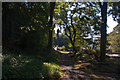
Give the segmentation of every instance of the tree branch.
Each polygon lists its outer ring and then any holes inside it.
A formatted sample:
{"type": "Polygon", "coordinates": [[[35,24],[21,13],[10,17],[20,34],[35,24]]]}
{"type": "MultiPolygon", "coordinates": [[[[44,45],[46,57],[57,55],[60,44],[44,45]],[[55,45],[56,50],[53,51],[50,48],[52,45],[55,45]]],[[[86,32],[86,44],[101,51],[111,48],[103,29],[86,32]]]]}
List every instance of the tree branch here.
{"type": "Polygon", "coordinates": [[[99,5],[102,10],[102,8],[101,1],[100,3],[99,1],[99,5]]]}

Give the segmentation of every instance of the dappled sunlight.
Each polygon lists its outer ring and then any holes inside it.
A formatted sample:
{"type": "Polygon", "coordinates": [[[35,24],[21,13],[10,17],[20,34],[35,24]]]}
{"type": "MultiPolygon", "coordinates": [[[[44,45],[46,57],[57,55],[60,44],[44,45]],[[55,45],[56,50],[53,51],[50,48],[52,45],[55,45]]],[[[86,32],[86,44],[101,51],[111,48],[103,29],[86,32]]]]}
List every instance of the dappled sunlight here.
{"type": "Polygon", "coordinates": [[[56,64],[51,62],[45,62],[39,58],[36,57],[38,56],[34,56],[26,54],[16,54],[16,53],[15,51],[13,55],[10,51],[6,51],[6,53],[5,51],[2,58],[3,66],[3,78],[5,78],[7,79],[12,78],[35,78],[44,79],[53,78],[51,79],[59,78],[61,75],[61,68],[60,70],[59,65],[56,64]],[[6,78],[6,75],[8,77],[6,78]]]}
{"type": "Polygon", "coordinates": [[[107,72],[112,71],[112,70],[114,67],[116,71],[117,69],[114,64],[110,62],[106,63],[103,63],[103,64],[93,60],[92,62],[90,61],[89,63],[89,60],[76,60],[78,61],[74,63],[76,64],[70,64],[73,62],[72,59],[73,61],[72,57],[69,57],[71,56],[64,53],[61,53],[60,56],[60,63],[63,63],[59,65],[61,66],[60,67],[62,72],[62,77],[60,77],[64,80],[65,79],[71,80],[69,79],[88,79],[99,80],[103,79],[101,80],[117,80],[116,78],[120,78],[116,75],[119,73],[116,72],[115,74],[109,73],[107,72]],[[117,77],[115,78],[112,76],[110,75],[113,75],[117,77]]]}
{"type": "Polygon", "coordinates": [[[111,57],[119,57],[120,59],[120,54],[105,54],[111,57]]]}
{"type": "Polygon", "coordinates": [[[12,3],[6,2],[2,3],[2,27],[3,25],[2,32],[2,46],[0,46],[0,58],[0,62],[2,62],[2,76],[3,80],[6,79],[16,79],[20,80],[24,79],[45,80],[120,80],[120,25],[120,21],[119,17],[120,5],[119,7],[120,2],[116,3],[108,2],[104,2],[104,0],[98,3],[89,1],[87,2],[72,2],[30,2],[27,0],[24,2],[10,2],[12,3]],[[113,28],[113,31],[107,34],[107,26],[108,28],[107,19],[109,24],[112,24],[113,28]],[[109,23],[109,17],[115,21],[115,24],[109,23]],[[118,24],[116,27],[116,22],[118,24]]]}
{"type": "Polygon", "coordinates": [[[67,51],[58,51],[61,53],[65,54],[69,54],[71,52],[67,51]]]}

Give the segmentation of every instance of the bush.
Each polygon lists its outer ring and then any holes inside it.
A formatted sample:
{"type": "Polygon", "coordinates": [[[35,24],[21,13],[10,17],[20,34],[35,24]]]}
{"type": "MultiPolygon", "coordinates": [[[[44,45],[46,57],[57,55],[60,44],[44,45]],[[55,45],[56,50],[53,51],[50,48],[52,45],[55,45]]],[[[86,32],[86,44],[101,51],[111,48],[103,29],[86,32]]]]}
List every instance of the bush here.
{"type": "Polygon", "coordinates": [[[4,52],[2,59],[3,57],[2,62],[3,62],[2,67],[2,77],[3,79],[18,78],[39,78],[40,80],[43,79],[55,79],[60,77],[61,75],[60,68],[57,64],[53,63],[43,62],[43,60],[39,60],[41,59],[34,57],[36,56],[32,56],[23,54],[12,54],[12,53],[8,51],[7,50],[5,54],[4,52]],[[10,54],[7,54],[8,53],[10,54]]]}
{"type": "Polygon", "coordinates": [[[56,78],[60,78],[61,74],[61,72],[59,71],[61,71],[60,67],[56,64],[52,63],[45,63],[47,62],[43,63],[44,65],[45,70],[47,67],[49,75],[47,75],[48,79],[49,77],[55,79],[56,78]]]}
{"type": "Polygon", "coordinates": [[[80,59],[87,60],[95,59],[96,61],[98,59],[100,55],[100,51],[98,50],[92,49],[88,49],[90,50],[84,50],[80,51],[77,53],[77,57],[80,59]]]}

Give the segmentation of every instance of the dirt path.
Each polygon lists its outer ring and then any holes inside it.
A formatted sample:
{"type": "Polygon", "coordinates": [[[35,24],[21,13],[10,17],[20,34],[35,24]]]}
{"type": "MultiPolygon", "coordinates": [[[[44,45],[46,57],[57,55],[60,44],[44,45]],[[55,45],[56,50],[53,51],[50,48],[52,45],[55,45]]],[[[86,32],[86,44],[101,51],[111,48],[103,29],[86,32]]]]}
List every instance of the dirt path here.
{"type": "Polygon", "coordinates": [[[61,80],[89,80],[88,77],[89,79],[89,75],[82,71],[79,71],[77,68],[76,70],[73,64],[73,60],[68,56],[68,54],[61,53],[60,58],[60,66],[63,73],[63,75],[61,80]]]}
{"type": "Polygon", "coordinates": [[[108,77],[104,78],[106,77],[97,78],[99,77],[93,77],[94,74],[91,74],[87,73],[75,68],[73,63],[74,63],[70,56],[67,55],[69,54],[61,53],[60,56],[60,63],[61,71],[63,72],[62,77],[60,80],[120,80],[118,79],[108,77]]]}

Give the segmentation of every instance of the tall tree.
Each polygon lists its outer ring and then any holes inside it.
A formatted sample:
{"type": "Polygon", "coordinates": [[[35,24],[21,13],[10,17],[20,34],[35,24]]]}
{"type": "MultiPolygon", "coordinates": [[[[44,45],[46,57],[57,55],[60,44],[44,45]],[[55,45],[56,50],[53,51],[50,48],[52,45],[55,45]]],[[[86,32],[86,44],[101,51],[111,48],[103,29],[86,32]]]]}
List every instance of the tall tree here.
{"type": "Polygon", "coordinates": [[[49,33],[48,42],[48,46],[47,47],[51,49],[52,49],[53,41],[53,18],[55,5],[55,2],[50,2],[50,15],[49,28],[49,33]]]}
{"type": "Polygon", "coordinates": [[[91,26],[93,26],[94,31],[95,29],[94,33],[98,33],[97,32],[99,29],[99,16],[96,14],[99,14],[99,10],[98,9],[95,5],[96,5],[96,3],[92,3],[88,2],[90,3],[60,3],[63,5],[60,5],[61,10],[57,10],[60,11],[57,17],[59,23],[64,26],[65,34],[68,37],[71,44],[72,45],[74,54],[76,54],[76,48],[75,50],[76,45],[84,45],[85,42],[86,44],[88,40],[87,36],[88,37],[91,31],[89,30],[91,30],[91,26]]]}
{"type": "Polygon", "coordinates": [[[100,47],[100,60],[103,61],[105,60],[106,47],[107,33],[106,34],[107,30],[106,32],[107,22],[107,2],[103,2],[103,5],[100,1],[99,3],[101,10],[102,21],[101,24],[101,30],[100,28],[101,32],[101,36],[100,47]]]}

